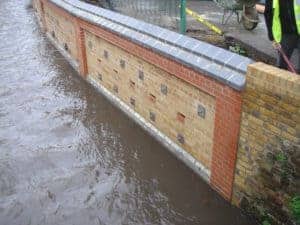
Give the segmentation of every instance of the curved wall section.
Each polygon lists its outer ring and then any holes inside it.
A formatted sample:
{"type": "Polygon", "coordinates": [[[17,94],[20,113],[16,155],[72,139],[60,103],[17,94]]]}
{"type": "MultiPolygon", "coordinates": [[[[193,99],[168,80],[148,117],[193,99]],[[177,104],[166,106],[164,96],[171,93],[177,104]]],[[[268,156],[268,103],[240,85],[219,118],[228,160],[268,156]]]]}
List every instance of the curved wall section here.
{"type": "Polygon", "coordinates": [[[230,201],[232,194],[240,122],[242,97],[241,93],[245,85],[245,76],[247,65],[252,62],[249,59],[197,40],[97,7],[75,0],[33,0],[42,27],[49,38],[61,51],[82,76],[122,109],[164,144],[179,158],[201,176],[226,199],[230,201]]]}

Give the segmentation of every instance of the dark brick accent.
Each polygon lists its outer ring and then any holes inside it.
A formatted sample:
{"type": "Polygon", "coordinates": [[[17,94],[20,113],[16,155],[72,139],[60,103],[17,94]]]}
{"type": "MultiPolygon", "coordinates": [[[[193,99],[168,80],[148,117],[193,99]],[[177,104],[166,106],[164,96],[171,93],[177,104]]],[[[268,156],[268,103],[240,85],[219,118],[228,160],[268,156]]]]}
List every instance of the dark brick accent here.
{"type": "Polygon", "coordinates": [[[185,142],[184,136],[182,134],[178,134],[177,137],[178,142],[182,144],[186,143],[185,142]]]}
{"type": "Polygon", "coordinates": [[[144,72],[140,70],[138,72],[138,76],[140,80],[144,80],[144,72]]]}
{"type": "Polygon", "coordinates": [[[105,59],[108,59],[109,57],[108,51],[106,50],[104,50],[103,55],[105,59]]]}
{"type": "Polygon", "coordinates": [[[133,107],[134,105],[135,107],[136,103],[135,99],[131,97],[130,99],[130,103],[133,107]]]}
{"type": "Polygon", "coordinates": [[[113,91],[116,93],[118,93],[118,86],[116,85],[113,86],[113,91]]]}
{"type": "Polygon", "coordinates": [[[161,93],[165,95],[167,95],[168,89],[166,85],[165,84],[161,84],[161,93]]]}
{"type": "Polygon", "coordinates": [[[200,118],[205,118],[206,114],[206,110],[204,106],[200,104],[198,106],[197,112],[198,116],[202,117],[200,118]]]}
{"type": "Polygon", "coordinates": [[[102,74],[98,73],[97,76],[100,81],[102,81],[102,74]]]}
{"type": "Polygon", "coordinates": [[[154,122],[156,121],[156,114],[150,111],[149,116],[151,121],[154,122]]]}

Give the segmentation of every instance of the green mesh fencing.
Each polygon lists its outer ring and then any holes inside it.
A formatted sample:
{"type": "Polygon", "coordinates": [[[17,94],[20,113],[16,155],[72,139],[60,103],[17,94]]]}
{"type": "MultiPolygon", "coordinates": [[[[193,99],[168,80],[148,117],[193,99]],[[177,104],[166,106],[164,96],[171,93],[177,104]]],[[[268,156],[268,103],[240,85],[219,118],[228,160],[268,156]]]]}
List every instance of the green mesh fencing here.
{"type": "Polygon", "coordinates": [[[180,10],[179,6],[180,4],[180,0],[98,0],[98,3],[104,7],[138,19],[170,29],[175,30],[179,30],[180,10]]]}

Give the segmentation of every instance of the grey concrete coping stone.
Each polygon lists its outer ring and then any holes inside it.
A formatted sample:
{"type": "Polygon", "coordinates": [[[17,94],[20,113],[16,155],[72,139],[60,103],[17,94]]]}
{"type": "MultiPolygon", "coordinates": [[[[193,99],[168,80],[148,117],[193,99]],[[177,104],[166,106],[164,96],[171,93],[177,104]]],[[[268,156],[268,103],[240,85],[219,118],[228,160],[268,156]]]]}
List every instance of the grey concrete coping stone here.
{"type": "Polygon", "coordinates": [[[150,49],[187,66],[210,77],[228,85],[236,90],[243,90],[245,83],[245,75],[247,71],[247,66],[254,61],[250,59],[236,54],[212,45],[157,26],[96,6],[77,0],[49,0],[53,3],[66,10],[74,16],[79,17],[96,25],[103,27],[136,43],[150,49]]]}

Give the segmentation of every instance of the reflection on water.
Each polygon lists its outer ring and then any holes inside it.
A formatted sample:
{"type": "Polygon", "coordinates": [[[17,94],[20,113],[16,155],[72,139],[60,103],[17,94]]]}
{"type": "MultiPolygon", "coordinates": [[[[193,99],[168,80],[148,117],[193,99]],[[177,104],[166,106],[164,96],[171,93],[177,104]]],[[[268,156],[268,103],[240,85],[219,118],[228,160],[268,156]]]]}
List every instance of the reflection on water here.
{"type": "Polygon", "coordinates": [[[239,211],[228,204],[165,149],[150,137],[134,123],[95,91],[91,86],[82,81],[65,60],[40,32],[28,1],[12,0],[8,1],[0,1],[0,168],[0,225],[25,224],[79,224],[106,224],[110,225],[127,224],[156,224],[253,225],[239,211]]]}

